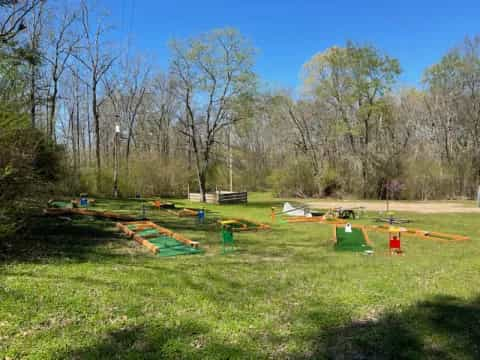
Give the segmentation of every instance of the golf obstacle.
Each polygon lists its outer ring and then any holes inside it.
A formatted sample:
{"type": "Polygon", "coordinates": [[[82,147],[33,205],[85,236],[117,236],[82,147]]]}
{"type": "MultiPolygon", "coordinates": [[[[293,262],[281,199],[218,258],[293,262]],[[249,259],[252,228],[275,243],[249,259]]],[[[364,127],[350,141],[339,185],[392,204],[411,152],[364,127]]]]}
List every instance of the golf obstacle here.
{"type": "Polygon", "coordinates": [[[140,222],[117,223],[117,228],[128,236],[147,248],[153,253],[163,257],[182,255],[197,254],[201,252],[198,242],[189,239],[168,229],[161,227],[150,221],[138,221],[140,222]]]}
{"type": "Polygon", "coordinates": [[[333,234],[333,238],[335,245],[335,250],[340,251],[362,252],[372,250],[372,243],[369,238],[366,229],[362,226],[352,226],[351,232],[347,232],[346,227],[337,225],[332,225],[333,234]]]}

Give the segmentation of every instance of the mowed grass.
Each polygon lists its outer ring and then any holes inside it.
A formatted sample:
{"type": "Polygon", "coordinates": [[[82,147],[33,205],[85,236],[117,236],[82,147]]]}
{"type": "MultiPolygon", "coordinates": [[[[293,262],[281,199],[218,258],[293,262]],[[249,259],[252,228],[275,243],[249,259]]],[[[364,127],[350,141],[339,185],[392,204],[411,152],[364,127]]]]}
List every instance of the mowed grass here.
{"type": "MultiPolygon", "coordinates": [[[[272,230],[235,234],[236,251],[223,256],[216,219],[234,217],[270,223],[271,206],[281,207],[281,202],[265,194],[255,194],[248,205],[222,206],[207,205],[207,223],[199,226],[193,218],[180,218],[160,210],[148,210],[147,215],[159,224],[200,242],[205,254],[170,258],[156,257],[117,232],[113,223],[78,217],[70,223],[55,219],[40,219],[29,243],[19,241],[0,265],[0,359],[234,359],[278,359],[329,358],[352,359],[480,359],[480,215],[460,214],[425,215],[401,214],[416,220],[412,226],[429,230],[464,234],[471,237],[471,242],[446,244],[412,238],[404,238],[405,256],[388,256],[386,234],[369,232],[374,245],[375,255],[333,251],[331,226],[316,224],[275,224],[272,230]]],[[[97,208],[141,214],[141,201],[99,201],[97,208]]],[[[373,223],[370,218],[362,218],[359,223],[373,223]]],[[[184,206],[201,207],[184,201],[184,206]]]]}

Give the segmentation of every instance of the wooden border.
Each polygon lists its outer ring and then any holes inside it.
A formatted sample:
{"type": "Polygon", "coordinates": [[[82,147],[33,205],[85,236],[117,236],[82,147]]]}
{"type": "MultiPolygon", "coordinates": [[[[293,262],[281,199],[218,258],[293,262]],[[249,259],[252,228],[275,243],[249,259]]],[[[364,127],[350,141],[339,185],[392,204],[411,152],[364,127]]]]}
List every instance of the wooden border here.
{"type": "MultiPolygon", "coordinates": [[[[235,221],[241,224],[243,226],[240,228],[232,228],[232,231],[235,232],[257,231],[262,230],[271,230],[271,226],[270,226],[266,224],[251,220],[246,219],[234,218],[229,220],[235,221]],[[257,227],[256,228],[248,227],[248,225],[242,222],[248,222],[257,225],[257,227]]],[[[218,220],[218,223],[221,224],[222,220],[218,220]]]]}
{"type": "Polygon", "coordinates": [[[365,240],[367,244],[368,245],[373,247],[374,245],[372,241],[371,241],[369,237],[368,232],[365,226],[361,225],[354,225],[353,228],[359,228],[361,229],[364,236],[365,240]]]}
{"type": "Polygon", "coordinates": [[[127,225],[121,223],[117,223],[116,225],[118,229],[125,233],[128,237],[132,238],[140,244],[146,247],[155,254],[159,252],[159,248],[154,245],[147,240],[142,237],[138,235],[133,231],[129,229],[127,225]]]}
{"type": "Polygon", "coordinates": [[[342,219],[336,219],[333,221],[328,221],[324,219],[321,217],[303,217],[299,216],[301,217],[291,217],[287,218],[287,222],[290,223],[317,223],[333,225],[340,225],[347,224],[348,222],[342,219]]]}
{"type": "Polygon", "coordinates": [[[111,212],[105,211],[97,211],[85,209],[73,208],[48,208],[44,210],[44,214],[51,216],[59,216],[76,215],[91,216],[99,218],[104,218],[113,220],[128,221],[134,221],[138,219],[128,215],[119,214],[111,212]]]}
{"type": "Polygon", "coordinates": [[[333,239],[334,245],[336,245],[338,240],[337,237],[337,226],[335,223],[333,226],[332,224],[333,234],[333,239]]]}
{"type": "MultiPolygon", "coordinates": [[[[404,228],[407,230],[401,234],[405,236],[417,237],[422,239],[445,243],[468,241],[471,239],[468,237],[456,234],[452,234],[437,232],[431,232],[413,228],[404,228]],[[451,239],[441,238],[443,237],[447,237],[451,239]]],[[[389,225],[381,225],[379,226],[369,226],[370,230],[382,232],[387,233],[389,232],[389,225]]]]}
{"type": "Polygon", "coordinates": [[[195,217],[198,215],[198,211],[196,211],[186,208],[182,208],[184,209],[180,209],[177,211],[170,209],[160,209],[174,215],[178,217],[195,217]]]}
{"type": "MultiPolygon", "coordinates": [[[[138,235],[136,235],[136,231],[140,231],[147,229],[153,228],[163,235],[166,235],[186,245],[188,245],[194,248],[199,248],[199,242],[191,240],[185,237],[166,228],[161,227],[154,223],[149,221],[140,221],[138,222],[130,222],[126,225],[121,223],[117,223],[117,227],[129,236],[131,237],[135,235],[143,241],[145,241],[151,244],[148,240],[138,235]],[[134,225],[138,228],[135,231],[128,229],[128,225],[134,225]]],[[[135,240],[140,241],[134,238],[135,240]]]]}
{"type": "MultiPolygon", "coordinates": [[[[352,225],[352,228],[359,229],[361,230],[365,240],[366,244],[373,247],[375,245],[374,244],[370,239],[366,227],[362,225],[352,225]]],[[[333,224],[334,234],[334,242],[336,245],[337,241],[337,230],[340,226],[345,224],[335,224],[334,226],[333,224]]]]}

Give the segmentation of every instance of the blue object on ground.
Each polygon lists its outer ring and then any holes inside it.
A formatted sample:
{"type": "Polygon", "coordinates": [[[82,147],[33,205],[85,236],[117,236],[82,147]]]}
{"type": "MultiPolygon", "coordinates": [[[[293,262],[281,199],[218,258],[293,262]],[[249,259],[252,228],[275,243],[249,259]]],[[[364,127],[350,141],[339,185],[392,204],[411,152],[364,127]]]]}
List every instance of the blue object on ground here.
{"type": "Polygon", "coordinates": [[[205,221],[205,210],[203,209],[198,211],[198,219],[199,223],[203,224],[205,221]]]}
{"type": "Polygon", "coordinates": [[[83,207],[88,207],[88,198],[86,197],[81,197],[80,200],[80,206],[83,207]]]}

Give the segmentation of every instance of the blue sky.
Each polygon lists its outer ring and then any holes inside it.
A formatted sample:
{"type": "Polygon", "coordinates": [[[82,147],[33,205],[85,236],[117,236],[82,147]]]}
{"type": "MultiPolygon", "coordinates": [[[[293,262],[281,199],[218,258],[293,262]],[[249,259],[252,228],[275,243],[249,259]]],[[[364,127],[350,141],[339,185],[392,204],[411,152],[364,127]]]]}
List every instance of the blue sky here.
{"type": "Polygon", "coordinates": [[[161,67],[165,69],[168,63],[168,41],[172,38],[185,38],[216,28],[231,26],[236,28],[249,38],[258,50],[256,70],[263,80],[274,87],[297,88],[300,82],[299,76],[302,65],[314,54],[334,45],[342,45],[348,40],[372,44],[400,60],[404,72],[400,79],[401,85],[418,85],[424,69],[439,60],[444,53],[461,42],[466,35],[480,34],[480,0],[462,0],[452,1],[442,0],[370,1],[258,0],[98,0],[106,8],[110,10],[113,22],[117,29],[117,36],[124,36],[131,32],[134,45],[133,49],[153,55],[161,67]]]}

